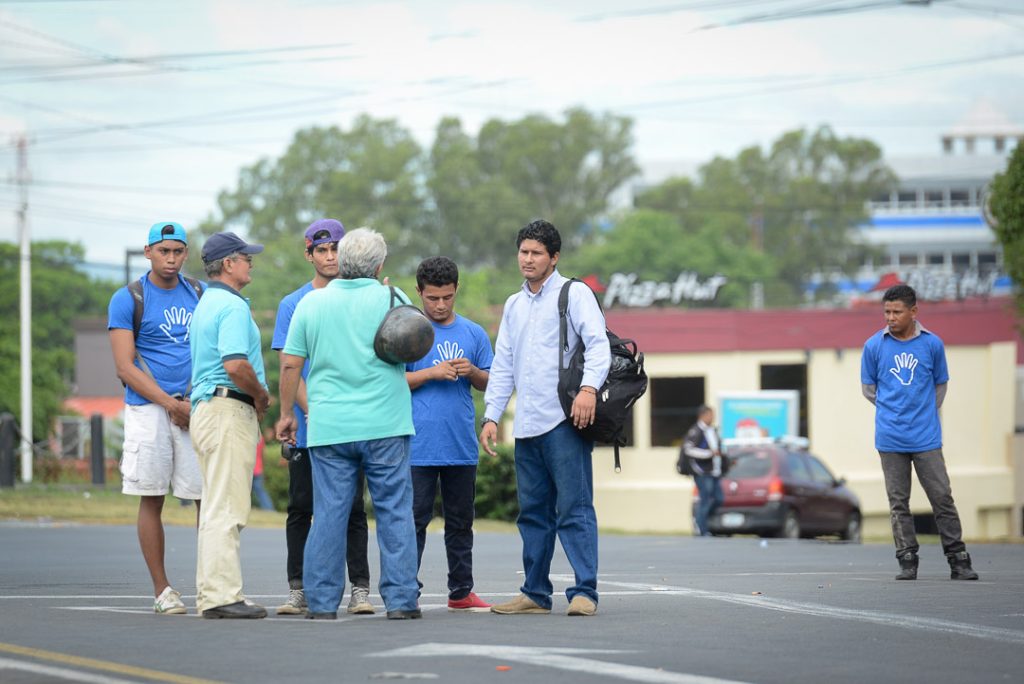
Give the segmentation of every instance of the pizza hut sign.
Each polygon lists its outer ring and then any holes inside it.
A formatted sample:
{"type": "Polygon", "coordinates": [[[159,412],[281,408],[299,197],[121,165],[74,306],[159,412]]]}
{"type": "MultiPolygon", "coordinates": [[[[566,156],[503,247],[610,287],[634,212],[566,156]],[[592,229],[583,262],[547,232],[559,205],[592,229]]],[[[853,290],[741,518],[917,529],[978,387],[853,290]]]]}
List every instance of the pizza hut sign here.
{"type": "Polygon", "coordinates": [[[724,275],[715,275],[701,281],[695,272],[682,272],[674,282],[638,281],[638,276],[634,273],[627,274],[617,273],[612,274],[604,294],[603,306],[607,308],[617,305],[631,307],[649,307],[654,305],[668,303],[676,305],[683,301],[698,302],[709,302],[714,300],[722,286],[728,281],[724,275]]]}

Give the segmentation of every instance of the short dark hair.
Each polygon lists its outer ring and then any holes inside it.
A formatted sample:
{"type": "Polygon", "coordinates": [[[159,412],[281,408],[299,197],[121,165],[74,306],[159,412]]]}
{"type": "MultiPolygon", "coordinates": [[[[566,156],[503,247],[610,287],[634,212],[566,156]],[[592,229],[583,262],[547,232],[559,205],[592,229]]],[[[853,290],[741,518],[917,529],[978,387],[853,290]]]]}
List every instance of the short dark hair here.
{"type": "Polygon", "coordinates": [[[711,406],[705,404],[701,404],[697,410],[697,416],[699,417],[713,410],[711,406]]]}
{"type": "Polygon", "coordinates": [[[891,287],[886,290],[882,299],[883,303],[888,302],[901,301],[908,309],[916,306],[917,302],[915,289],[905,284],[900,284],[891,287]]]}
{"type": "Polygon", "coordinates": [[[544,245],[548,253],[552,257],[561,250],[561,238],[555,226],[546,220],[535,220],[524,227],[518,232],[516,243],[518,249],[524,240],[535,240],[544,245]]]}
{"type": "Polygon", "coordinates": [[[459,278],[458,268],[453,260],[445,256],[435,256],[423,260],[419,265],[416,272],[417,289],[421,290],[427,285],[441,287],[450,284],[458,286],[459,278]]]}

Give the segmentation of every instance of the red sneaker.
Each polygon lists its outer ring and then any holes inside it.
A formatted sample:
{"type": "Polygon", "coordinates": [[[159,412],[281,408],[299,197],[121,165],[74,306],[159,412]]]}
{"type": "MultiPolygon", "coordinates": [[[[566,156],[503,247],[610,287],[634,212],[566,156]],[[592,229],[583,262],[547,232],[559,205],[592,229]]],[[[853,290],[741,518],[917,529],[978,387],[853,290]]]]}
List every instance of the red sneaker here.
{"type": "Polygon", "coordinates": [[[454,612],[486,612],[490,610],[491,605],[482,600],[475,593],[471,592],[465,598],[457,600],[448,599],[448,610],[454,612]]]}

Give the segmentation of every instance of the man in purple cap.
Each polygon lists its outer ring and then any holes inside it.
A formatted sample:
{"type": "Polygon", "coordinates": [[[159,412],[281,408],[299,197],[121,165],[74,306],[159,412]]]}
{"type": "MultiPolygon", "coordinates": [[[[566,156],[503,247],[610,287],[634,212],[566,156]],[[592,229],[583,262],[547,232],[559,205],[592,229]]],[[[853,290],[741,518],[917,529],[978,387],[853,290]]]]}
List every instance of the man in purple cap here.
{"type": "MultiPolygon", "coordinates": [[[[310,530],[313,512],[313,490],[312,473],[306,439],[307,431],[306,416],[308,410],[305,380],[310,372],[308,359],[302,369],[294,407],[297,423],[296,444],[284,452],[289,462],[289,500],[286,527],[287,559],[286,565],[289,593],[287,601],[276,609],[278,615],[305,615],[307,605],[303,588],[303,561],[305,544],[310,530]]],[[[277,313],[272,348],[282,354],[292,317],[298,302],[312,291],[323,288],[339,275],[338,243],[345,234],[341,221],[325,218],[313,222],[305,232],[305,257],[314,267],[314,278],[281,300],[277,313]]],[[[372,614],[376,611],[369,601],[368,529],[364,501],[364,478],[360,475],[348,523],[346,548],[348,572],[352,585],[351,598],[346,612],[354,614],[372,614]]]]}
{"type": "Polygon", "coordinates": [[[239,291],[251,282],[252,256],[263,251],[263,245],[248,244],[230,231],[211,235],[203,246],[202,257],[210,285],[194,312],[191,326],[192,394],[191,431],[203,481],[204,502],[200,514],[197,559],[197,608],[204,618],[265,618],[266,609],[246,601],[243,595],[238,533],[247,523],[251,506],[251,492],[260,422],[269,404],[259,329],[253,319],[248,301],[239,291]]]}
{"type": "Polygon", "coordinates": [[[139,279],[118,290],[111,298],[108,313],[108,330],[118,377],[125,386],[124,443],[121,467],[123,493],[140,497],[137,525],[139,543],[154,586],[154,611],[159,614],[182,614],[187,612],[178,592],[169,584],[164,564],[164,532],[162,514],[165,496],[170,490],[180,499],[200,501],[203,481],[189,435],[189,392],[191,365],[189,346],[189,325],[203,289],[201,283],[180,274],[188,255],[186,230],[177,222],[158,222],[151,227],[144,253],[152,268],[139,279]]]}

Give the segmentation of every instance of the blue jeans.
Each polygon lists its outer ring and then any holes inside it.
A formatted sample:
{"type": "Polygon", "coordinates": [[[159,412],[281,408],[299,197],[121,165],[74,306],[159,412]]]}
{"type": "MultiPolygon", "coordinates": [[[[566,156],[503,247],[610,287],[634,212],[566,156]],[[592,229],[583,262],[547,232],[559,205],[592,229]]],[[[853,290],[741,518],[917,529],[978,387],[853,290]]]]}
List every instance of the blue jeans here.
{"type": "Polygon", "coordinates": [[[584,440],[567,420],[545,434],[534,437],[517,439],[515,445],[515,461],[520,512],[517,522],[523,543],[523,560],[525,579],[520,591],[540,606],[550,609],[553,589],[549,574],[554,549],[556,532],[575,575],[575,583],[565,591],[569,602],[580,593],[597,603],[598,535],[596,515],[593,505],[592,442],[584,440]]]}
{"type": "Polygon", "coordinates": [[[711,475],[695,475],[694,477],[700,499],[695,509],[695,522],[699,531],[702,536],[710,536],[707,523],[708,519],[717,509],[722,504],[724,497],[719,478],[711,475]]]}
{"type": "Polygon", "coordinates": [[[357,487],[358,472],[362,467],[374,507],[381,568],[379,589],[387,611],[416,609],[418,596],[416,540],[412,509],[412,488],[409,463],[409,437],[403,436],[314,447],[310,447],[314,495],[314,516],[304,555],[303,583],[309,611],[313,613],[335,613],[341,601],[345,584],[345,564],[348,521],[357,487]]]}
{"type": "Polygon", "coordinates": [[[255,498],[260,509],[267,510],[274,510],[274,505],[272,500],[264,485],[264,475],[254,475],[253,480],[252,491],[255,498]]]}

